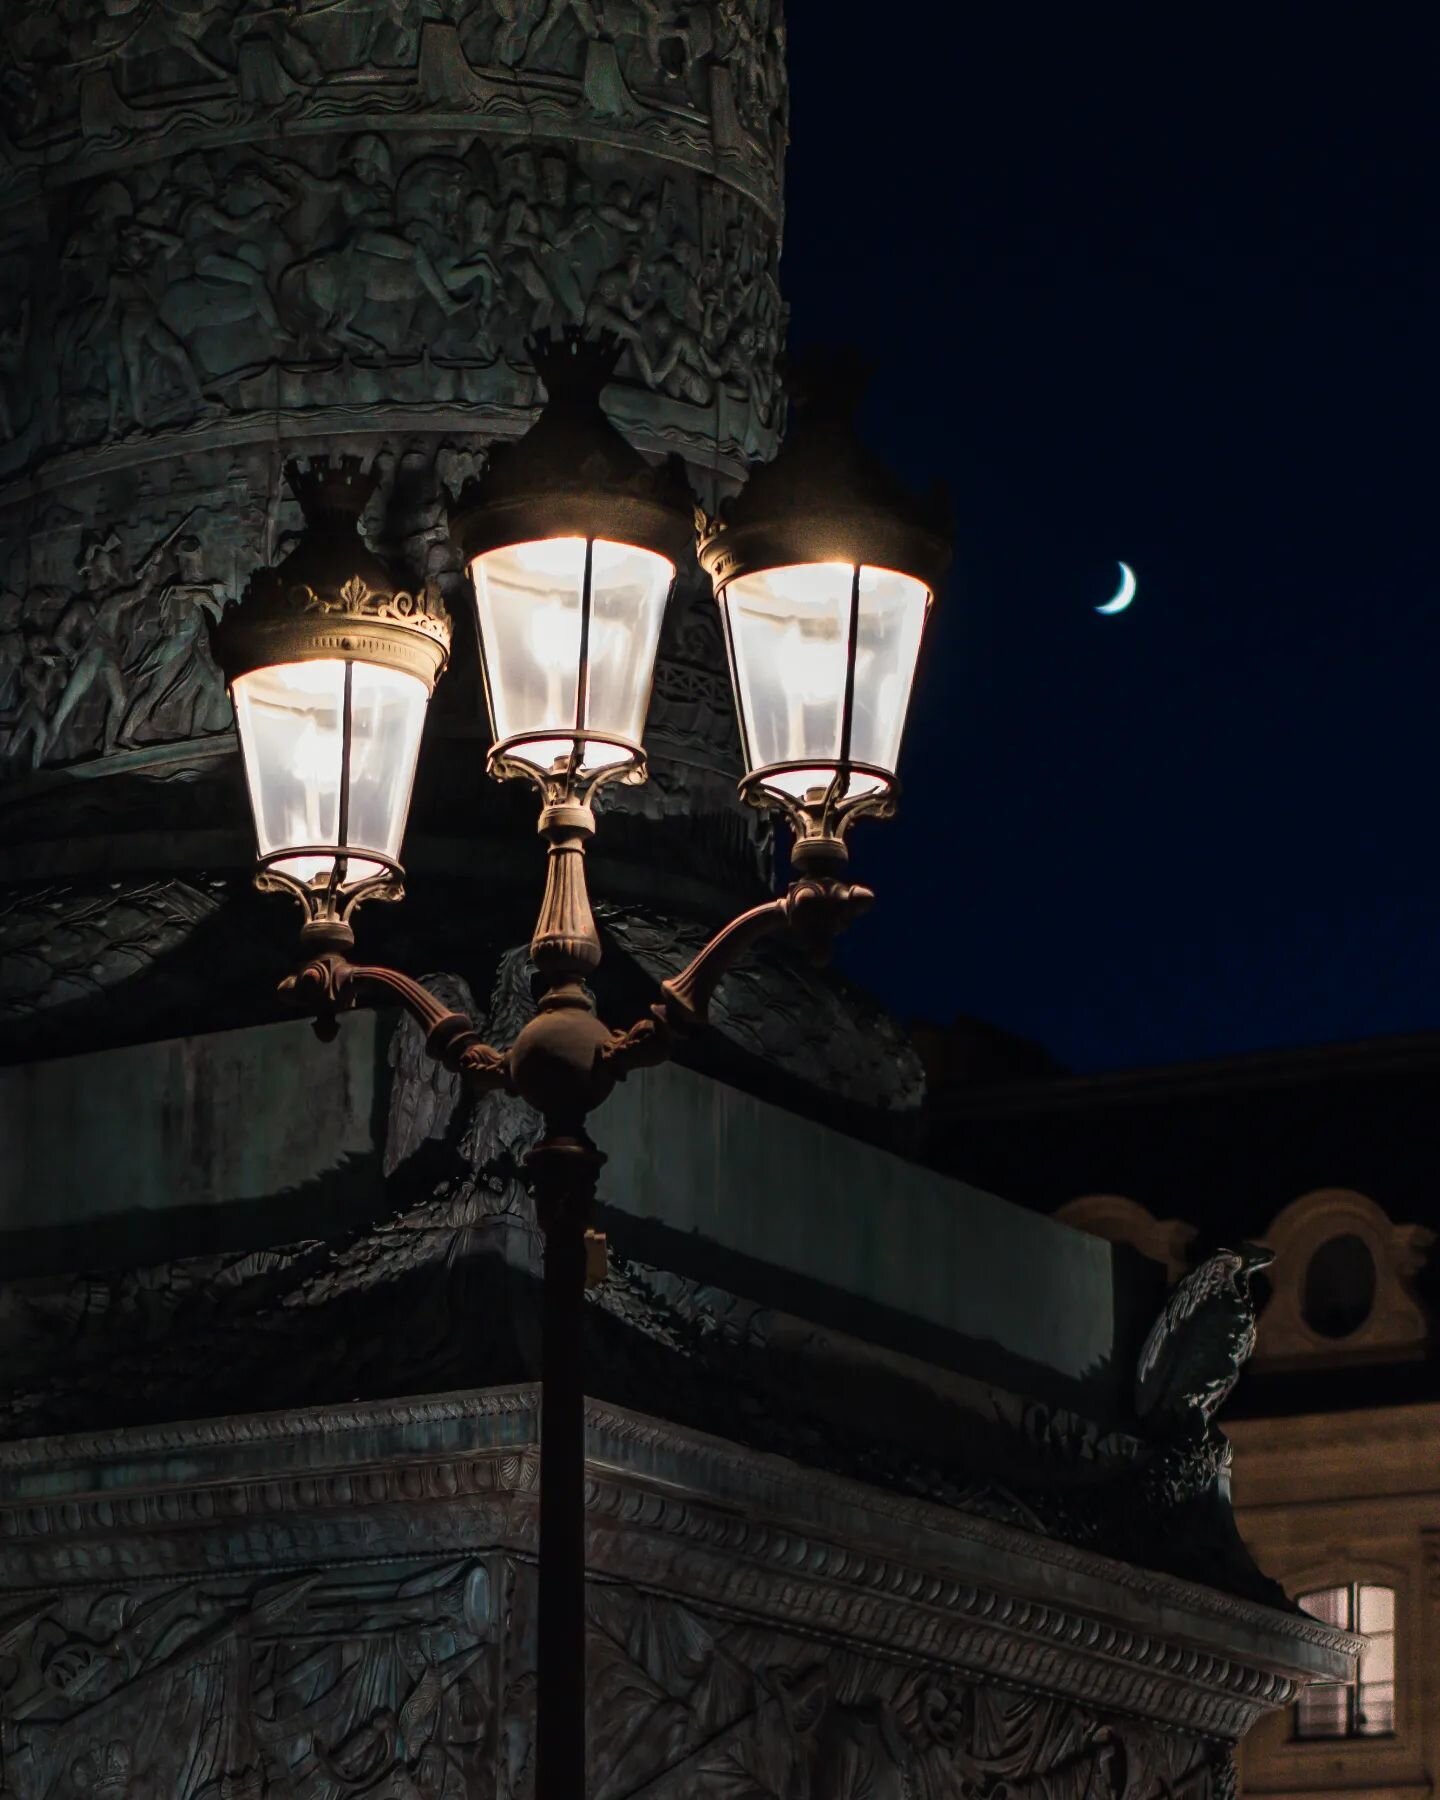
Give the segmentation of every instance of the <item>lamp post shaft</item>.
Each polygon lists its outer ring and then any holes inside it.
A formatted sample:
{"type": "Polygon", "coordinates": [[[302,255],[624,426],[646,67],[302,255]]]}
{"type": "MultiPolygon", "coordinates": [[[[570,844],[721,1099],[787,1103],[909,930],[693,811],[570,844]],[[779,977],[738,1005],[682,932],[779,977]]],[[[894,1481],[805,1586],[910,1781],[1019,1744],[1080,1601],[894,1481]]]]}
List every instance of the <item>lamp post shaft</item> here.
{"type": "Polygon", "coordinates": [[[583,1340],[586,1274],[586,1234],[602,1158],[584,1133],[561,1134],[549,1129],[528,1160],[539,1220],[544,1236],[542,1397],[540,1435],[540,1552],[538,1582],[538,1646],[536,1800],[584,1800],[586,1789],[585,1724],[585,1453],[583,1340]]]}

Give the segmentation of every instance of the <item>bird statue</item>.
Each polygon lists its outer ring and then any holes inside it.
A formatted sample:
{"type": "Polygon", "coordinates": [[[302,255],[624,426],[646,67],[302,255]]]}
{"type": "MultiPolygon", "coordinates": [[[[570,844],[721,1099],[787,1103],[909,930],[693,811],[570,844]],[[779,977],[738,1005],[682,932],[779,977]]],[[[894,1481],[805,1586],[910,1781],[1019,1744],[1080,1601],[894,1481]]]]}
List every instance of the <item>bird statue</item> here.
{"type": "Polygon", "coordinates": [[[1274,1261],[1272,1250],[1245,1242],[1238,1251],[1220,1249],[1171,1291],[1141,1350],[1135,1377],[1135,1412],[1151,1436],[1174,1441],[1199,1442],[1209,1436],[1213,1419],[1229,1395],[1256,1344],[1256,1308],[1252,1288],[1253,1276],[1274,1261]]]}

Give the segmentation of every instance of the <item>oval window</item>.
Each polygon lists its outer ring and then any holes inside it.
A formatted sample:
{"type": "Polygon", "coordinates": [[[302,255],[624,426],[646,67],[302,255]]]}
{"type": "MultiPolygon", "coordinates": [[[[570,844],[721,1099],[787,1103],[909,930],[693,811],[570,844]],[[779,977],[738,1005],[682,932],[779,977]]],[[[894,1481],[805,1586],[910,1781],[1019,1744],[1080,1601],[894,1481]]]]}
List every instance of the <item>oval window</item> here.
{"type": "Polygon", "coordinates": [[[1305,1274],[1302,1308],[1305,1321],[1317,1334],[1334,1340],[1350,1336],[1364,1324],[1373,1309],[1377,1282],[1376,1267],[1369,1245],[1356,1234],[1345,1234],[1324,1242],[1312,1255],[1305,1274]]]}

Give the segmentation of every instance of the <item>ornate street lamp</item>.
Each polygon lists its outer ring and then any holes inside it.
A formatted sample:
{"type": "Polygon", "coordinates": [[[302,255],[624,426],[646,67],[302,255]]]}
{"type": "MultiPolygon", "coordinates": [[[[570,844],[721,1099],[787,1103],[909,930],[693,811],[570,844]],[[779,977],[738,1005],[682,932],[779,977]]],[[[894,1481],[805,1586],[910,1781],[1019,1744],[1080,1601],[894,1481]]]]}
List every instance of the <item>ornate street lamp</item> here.
{"type": "Polygon", "coordinates": [[[629,1030],[603,1025],[586,982],[602,955],[586,889],[584,852],[596,825],[589,801],[604,782],[645,780],[643,732],[664,605],[697,518],[677,459],[652,466],[618,434],[599,405],[618,347],[570,336],[532,346],[549,401],[524,440],[494,449],[487,472],[452,502],[452,526],[470,567],[493,738],[491,773],[530,778],[541,792],[540,831],[548,844],[547,884],[530,951],[538,973],[537,1011],[507,1050],[484,1045],[471,1023],[400,972],[350,962],[353,910],[364,897],[399,897],[400,846],[426,701],[445,660],[449,624],[437,601],[400,592],[355,530],[372,482],[350,461],[289,473],[308,520],[300,545],[278,569],[260,572],[217,632],[217,650],[234,697],[259,846],[258,885],[292,892],[304,905],[303,966],[281,986],[326,1035],[360,1000],[398,1000],[424,1028],[428,1051],[479,1091],[504,1088],[532,1104],[544,1126],[526,1165],[545,1242],[541,1437],[537,1800],[582,1800],[585,1792],[583,1288],[603,1275],[603,1242],[589,1228],[602,1158],[586,1132],[587,1118],[631,1068],[664,1060],[671,1031],[699,1024],[722,973],[761,935],[789,925],[817,958],[872,894],[843,880],[845,827],[860,812],[892,809],[898,748],[922,626],[946,552],[858,452],[814,440],[823,405],[721,520],[703,524],[701,552],[725,614],[748,769],[741,791],[755,804],[782,808],[796,825],[796,877],[785,894],[731,921],[629,1030]]]}
{"type": "Polygon", "coordinates": [[[724,625],[747,770],[740,792],[752,805],[784,812],[796,830],[794,861],[802,869],[834,868],[845,862],[844,834],[856,816],[894,813],[900,746],[924,627],[950,553],[948,519],[942,498],[918,499],[862,447],[853,420],[869,372],[847,357],[812,365],[795,401],[789,435],[777,459],[754,472],[742,493],[702,526],[698,555],[713,584],[724,625]]]}
{"type": "Polygon", "coordinates": [[[359,521],[377,483],[356,458],[316,459],[306,470],[291,462],[285,472],[305,517],[305,529],[291,553],[276,567],[256,572],[239,607],[230,609],[213,633],[216,654],[231,692],[257,836],[259,888],[292,893],[305,909],[311,941],[353,942],[347,920],[363,898],[401,898],[402,871],[398,860],[428,701],[447,661],[452,626],[439,594],[419,595],[403,590],[359,536],[359,521]]]}

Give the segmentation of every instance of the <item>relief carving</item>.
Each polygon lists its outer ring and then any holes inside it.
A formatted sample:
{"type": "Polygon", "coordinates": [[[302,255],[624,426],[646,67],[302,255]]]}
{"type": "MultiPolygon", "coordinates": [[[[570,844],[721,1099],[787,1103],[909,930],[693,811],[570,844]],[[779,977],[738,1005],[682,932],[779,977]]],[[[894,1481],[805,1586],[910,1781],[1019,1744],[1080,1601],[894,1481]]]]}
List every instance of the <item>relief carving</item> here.
{"type": "MultiPolygon", "coordinates": [[[[408,495],[418,491],[417,463],[470,459],[487,438],[522,425],[537,395],[522,345],[532,332],[574,324],[615,331],[625,346],[614,406],[625,429],[680,449],[724,480],[772,446],[780,419],[774,372],[785,322],[777,281],[779,149],[784,135],[783,24],[770,0],[151,0],[15,0],[0,34],[0,164],[11,161],[0,241],[0,532],[0,779],[220,735],[230,715],[202,630],[273,550],[283,524],[274,468],[302,434],[389,446],[408,495]]],[[[727,809],[735,746],[722,658],[710,641],[707,668],[683,655],[656,697],[677,753],[632,810],[669,815],[691,811],[691,762],[709,810],[727,809]]],[[[465,598],[437,513],[399,549],[418,585],[438,580],[452,605],[465,598]]],[[[752,859],[760,823],[749,819],[722,851],[752,859]]]]}
{"type": "Polygon", "coordinates": [[[524,403],[534,396],[522,345],[532,333],[568,323],[612,331],[628,346],[620,376],[677,405],[675,421],[704,408],[732,446],[752,451],[777,424],[775,370],[784,320],[769,224],[744,197],[651,170],[624,170],[584,145],[492,151],[473,138],[464,155],[372,132],[296,146],[292,155],[217,150],[75,188],[52,247],[32,242],[10,321],[0,320],[0,463],[51,450],[234,421],[247,413],[362,405],[434,405],[441,366],[452,403],[524,403]],[[27,394],[21,364],[35,370],[27,394]],[[51,296],[38,311],[29,295],[51,296]]]}
{"type": "Polygon", "coordinates": [[[229,701],[210,650],[206,621],[218,617],[229,595],[228,584],[211,577],[206,559],[215,552],[198,533],[193,509],[134,559],[114,528],[90,528],[81,533],[70,589],[42,584],[0,599],[0,765],[16,771],[222,731],[232,722],[229,701]]]}
{"type": "Polygon", "coordinates": [[[0,66],[0,145],[20,167],[39,174],[66,141],[128,153],[142,136],[256,135],[273,116],[355,116],[363,107],[394,114],[468,98],[497,128],[528,134],[525,115],[540,107],[556,120],[673,150],[697,163],[718,154],[733,164],[732,176],[775,190],[786,125],[783,22],[772,0],[352,0],[133,0],[108,0],[98,9],[81,0],[18,0],[9,10],[0,66]]]}
{"type": "Polygon", "coordinates": [[[400,1572],[379,1568],[265,1578],[259,1585],[187,1583],[129,1591],[81,1591],[49,1604],[10,1648],[0,1684],[4,1792],[20,1795],[165,1796],[170,1800],[298,1800],[307,1795],[383,1795],[392,1800],[461,1800],[480,1791],[494,1766],[496,1729],[493,1681],[497,1636],[488,1563],[474,1560],[400,1572]]]}
{"type": "Polygon", "coordinates": [[[906,1667],[837,1646],[792,1640],[749,1623],[708,1620],[670,1601],[597,1586],[590,1595],[591,1741],[596,1755],[597,1800],[616,1800],[639,1793],[665,1800],[949,1800],[954,1795],[1035,1796],[1037,1800],[1179,1800],[1210,1800],[1216,1753],[1195,1740],[1105,1718],[1044,1694],[1020,1694],[962,1679],[951,1670],[906,1667]]]}
{"type": "MultiPolygon", "coordinates": [[[[386,1800],[534,1800],[534,1569],[493,1554],[429,1566],[355,1565],[266,1578],[76,1590],[32,1604],[7,1638],[0,1692],[3,1791],[20,1795],[167,1796],[167,1800],[306,1800],[323,1795],[386,1800]]],[[[1054,1696],[995,1687],[946,1667],[895,1661],[828,1636],[800,1638],[754,1618],[707,1616],[670,1597],[597,1582],[588,1595],[589,1736],[594,1800],[950,1800],[956,1795],[1032,1800],[1229,1800],[1227,1748],[1198,1737],[1107,1715],[1054,1696]]]]}

